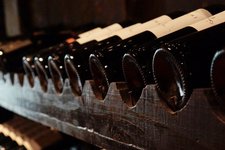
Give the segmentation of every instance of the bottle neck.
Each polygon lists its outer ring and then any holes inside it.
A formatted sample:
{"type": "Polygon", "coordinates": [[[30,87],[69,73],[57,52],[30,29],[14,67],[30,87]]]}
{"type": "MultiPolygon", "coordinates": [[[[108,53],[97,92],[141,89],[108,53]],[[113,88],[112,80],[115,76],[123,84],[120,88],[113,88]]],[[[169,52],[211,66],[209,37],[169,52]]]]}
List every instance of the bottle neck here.
{"type": "Polygon", "coordinates": [[[224,22],[225,20],[224,21],[225,15],[225,11],[224,11],[220,13],[203,20],[196,23],[190,25],[184,28],[169,34],[158,39],[158,40],[160,43],[173,40],[178,38],[195,32],[204,30],[211,27],[215,26],[224,22]]]}
{"type": "Polygon", "coordinates": [[[199,21],[207,18],[211,16],[211,15],[207,10],[203,9],[199,9],[194,11],[177,18],[163,25],[156,27],[148,30],[151,32],[158,38],[162,37],[176,31],[181,29],[189,25],[199,21]]]}
{"type": "Polygon", "coordinates": [[[191,51],[193,53],[202,53],[202,51],[205,55],[207,53],[207,46],[210,50],[210,48],[215,48],[220,46],[224,44],[225,42],[225,40],[221,37],[224,37],[225,35],[225,23],[224,23],[217,25],[204,30],[187,36],[182,38],[183,37],[176,39],[178,40],[172,41],[176,43],[182,42],[180,43],[187,43],[184,45],[186,45],[190,46],[189,51],[191,51]],[[199,49],[197,52],[196,49],[193,49],[190,47],[205,47],[206,49],[199,49]]]}
{"type": "Polygon", "coordinates": [[[121,27],[118,23],[114,23],[116,24],[113,24],[109,26],[105,27],[105,28],[98,32],[96,32],[87,37],[80,38],[76,40],[77,42],[77,43],[81,44],[81,45],[86,43],[97,39],[97,37],[107,36],[108,34],[112,34],[111,33],[122,29],[122,25],[121,27]]]}
{"type": "Polygon", "coordinates": [[[103,29],[99,27],[92,29],[88,31],[82,33],[78,35],[78,37],[83,38],[83,37],[87,37],[91,35],[101,31],[103,29]]]}
{"type": "Polygon", "coordinates": [[[221,12],[215,15],[205,19],[196,23],[190,25],[190,27],[191,27],[197,30],[197,31],[201,31],[208,28],[215,26],[224,22],[225,22],[225,11],[221,12]]]}
{"type": "Polygon", "coordinates": [[[118,31],[105,36],[106,37],[99,37],[95,40],[100,41],[101,41],[109,37],[116,36],[118,37],[122,40],[127,40],[125,39],[131,38],[131,37],[146,31],[148,29],[153,28],[161,24],[164,24],[172,20],[169,16],[164,15],[162,16],[161,16],[146,22],[142,24],[138,23],[139,24],[135,24],[126,28],[122,30],[120,30],[118,31]]]}

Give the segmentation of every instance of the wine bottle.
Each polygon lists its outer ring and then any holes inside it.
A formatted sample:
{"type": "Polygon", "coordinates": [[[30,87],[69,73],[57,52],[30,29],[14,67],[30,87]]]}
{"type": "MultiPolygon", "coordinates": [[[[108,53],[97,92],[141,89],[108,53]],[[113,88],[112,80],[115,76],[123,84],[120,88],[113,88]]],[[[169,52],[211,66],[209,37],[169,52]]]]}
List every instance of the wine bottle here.
{"type": "Polygon", "coordinates": [[[137,47],[147,42],[151,42],[159,38],[176,31],[186,26],[204,19],[209,17],[211,16],[210,9],[209,10],[205,9],[199,9],[182,16],[175,19],[163,25],[160,25],[156,27],[148,29],[146,31],[131,37],[112,47],[107,48],[101,51],[97,51],[93,54],[91,54],[89,60],[90,66],[90,70],[96,86],[99,90],[99,93],[102,93],[102,97],[104,98],[108,90],[109,84],[112,82],[120,81],[124,81],[123,73],[121,65],[122,63],[122,59],[123,55],[127,52],[127,50],[137,47]]]}
{"type": "MultiPolygon", "coordinates": [[[[27,78],[30,86],[33,87],[34,85],[34,79],[37,74],[35,70],[35,67],[33,61],[34,61],[34,57],[37,56],[37,57],[42,54],[44,55],[56,50],[57,51],[60,49],[64,49],[62,48],[63,46],[65,50],[66,49],[71,46],[72,43],[77,43],[75,38],[71,37],[70,37],[65,40],[60,40],[57,44],[53,45],[53,44],[48,48],[42,49],[36,52],[30,53],[24,56],[23,57],[23,67],[27,78]],[[63,43],[58,43],[61,42],[63,43]],[[65,42],[62,42],[63,41],[65,42]]],[[[85,37],[89,37],[93,34],[95,34],[99,32],[102,32],[103,29],[102,29],[98,27],[98,28],[93,29],[78,35],[78,36],[82,37],[80,39],[84,38],[85,39],[87,38],[85,37]]],[[[116,24],[117,25],[113,26],[106,27],[107,31],[109,32],[111,32],[107,30],[113,30],[120,29],[120,26],[116,24]]],[[[77,45],[79,46],[78,43],[77,45]]]]}
{"type": "MultiPolygon", "coordinates": [[[[52,79],[54,84],[55,89],[58,93],[62,93],[63,81],[66,77],[66,73],[64,69],[64,55],[66,54],[70,54],[74,55],[76,53],[84,52],[83,53],[81,57],[83,57],[88,58],[90,54],[93,49],[98,49],[104,47],[117,41],[120,40],[117,36],[110,37],[112,36],[112,30],[106,29],[105,32],[98,33],[93,35],[95,41],[90,42],[83,44],[85,40],[86,41],[90,41],[89,39],[79,40],[76,41],[81,44],[83,45],[78,47],[79,46],[74,45],[74,47],[72,50],[70,49],[62,51],[54,51],[54,54],[51,54],[48,59],[48,63],[49,71],[51,74],[52,79]],[[102,41],[99,41],[98,37],[100,37],[102,41]],[[97,41],[99,42],[97,43],[93,43],[97,41]]],[[[135,24],[123,29],[123,33],[128,30],[136,27],[140,25],[140,23],[136,23],[138,24],[135,24]]],[[[170,20],[167,18],[165,18],[163,21],[170,20]]],[[[88,59],[82,59],[85,60],[88,62],[88,59]]],[[[116,33],[120,32],[120,29],[118,32],[114,32],[116,33]]]]}
{"type": "Polygon", "coordinates": [[[99,36],[107,34],[114,31],[119,30],[123,27],[116,23],[109,26],[108,26],[100,31],[100,33],[96,33],[86,38],[87,37],[81,38],[71,43],[69,47],[71,47],[70,48],[60,47],[62,48],[52,49],[52,51],[44,51],[44,53],[39,53],[36,57],[35,55],[34,62],[35,70],[36,70],[40,83],[41,86],[43,91],[45,92],[47,91],[48,79],[49,77],[50,79],[50,74],[48,68],[48,59],[49,55],[52,55],[52,57],[64,56],[66,53],[70,53],[73,50],[79,49],[86,46],[91,45],[98,42],[95,39],[96,36],[99,36]],[[73,48],[72,50],[71,48],[72,46],[73,48]]]}
{"type": "Polygon", "coordinates": [[[1,56],[0,61],[1,61],[0,70],[4,72],[4,73],[9,72],[21,72],[19,64],[15,63],[16,59],[17,58],[13,58],[17,56],[15,53],[20,52],[21,50],[21,52],[31,49],[32,41],[29,39],[19,39],[21,40],[17,40],[9,42],[4,42],[1,46],[1,53],[0,51],[1,56]]]}
{"type": "Polygon", "coordinates": [[[62,40],[62,39],[66,39],[68,36],[72,36],[67,34],[43,33],[37,33],[39,34],[23,36],[14,38],[3,42],[0,46],[1,51],[0,52],[0,68],[3,73],[9,72],[18,73],[23,73],[22,60],[21,62],[22,57],[28,53],[34,53],[34,52],[47,46],[47,47],[62,40]]]}
{"type": "Polygon", "coordinates": [[[225,88],[224,72],[225,62],[225,51],[224,46],[223,48],[217,51],[214,55],[214,56],[212,60],[210,71],[211,82],[211,86],[212,88],[218,104],[224,111],[225,107],[225,94],[224,96],[225,88]]]}
{"type": "Polygon", "coordinates": [[[127,28],[111,34],[112,35],[98,37],[96,38],[98,42],[99,40],[97,47],[93,48],[94,47],[88,48],[91,50],[79,51],[73,51],[76,52],[70,55],[72,56],[66,54],[64,64],[65,62],[65,68],[70,81],[71,87],[75,95],[81,95],[83,85],[85,80],[91,79],[91,74],[89,70],[88,58],[91,53],[95,50],[96,51],[100,51],[105,47],[109,47],[114,45],[114,44],[133,36],[134,35],[142,32],[145,31],[145,28],[152,28],[161,24],[163,24],[170,21],[175,18],[184,14],[183,12],[179,11],[166,15],[161,16],[146,22],[140,25],[134,25],[127,28]]]}
{"type": "Polygon", "coordinates": [[[215,51],[221,49],[225,42],[224,38],[225,34],[224,12],[222,12],[220,17],[212,17],[200,25],[200,24],[196,26],[196,29],[201,30],[203,27],[204,30],[185,36],[164,44],[161,48],[156,51],[153,57],[153,62],[152,66],[154,79],[160,96],[165,100],[168,105],[173,111],[177,111],[183,108],[186,104],[192,92],[193,88],[201,88],[210,86],[210,64],[214,55],[215,51]],[[224,22],[214,26],[211,24],[217,24],[217,22],[224,22]],[[212,27],[205,29],[204,28],[208,26],[212,26],[212,27]]]}
{"type": "MultiPolygon", "coordinates": [[[[73,48],[72,50],[68,51],[62,51],[58,53],[54,53],[54,55],[49,56],[48,59],[48,63],[49,71],[51,75],[51,78],[54,84],[55,90],[59,93],[61,93],[63,89],[62,89],[64,81],[67,76],[66,71],[64,68],[64,55],[67,54],[66,61],[66,66],[69,65],[73,67],[73,65],[76,62],[80,62],[78,63],[82,64],[82,68],[80,65],[80,68],[89,70],[88,69],[88,60],[89,56],[94,49],[98,49],[102,48],[119,40],[118,38],[111,38],[110,41],[106,38],[107,40],[100,41],[97,43],[85,44],[82,48],[73,48]],[[73,60],[74,56],[80,56],[77,58],[75,58],[75,62],[73,60]]],[[[126,30],[136,27],[140,25],[140,23],[137,23],[122,30],[123,32],[126,30]]],[[[70,82],[73,92],[76,93],[73,86],[75,83],[70,82]]],[[[68,75],[70,75],[69,77],[70,79],[71,74],[68,75]]],[[[112,34],[108,35],[111,36],[111,35],[112,34]]]]}
{"type": "MultiPolygon", "coordinates": [[[[56,47],[62,47],[62,45],[66,45],[75,42],[76,38],[72,36],[66,39],[58,39],[58,41],[49,46],[49,48],[39,50],[41,51],[34,52],[30,54],[23,56],[23,66],[26,76],[31,87],[35,86],[34,85],[34,77],[36,76],[36,72],[35,71],[33,62],[34,58],[33,58],[36,54],[37,53],[46,53],[46,51],[50,51],[54,49],[59,49],[56,47]],[[58,43],[61,42],[64,41],[63,43],[58,43]]],[[[82,33],[77,36],[81,38],[89,37],[89,36],[98,32],[101,32],[102,28],[98,27],[93,29],[92,29],[88,31],[82,33]]],[[[116,27],[119,28],[119,26],[116,27]]],[[[51,36],[50,39],[52,39],[51,36]]],[[[47,37],[46,39],[48,40],[47,37]]],[[[56,35],[55,37],[57,37],[56,35]]]]}
{"type": "Polygon", "coordinates": [[[189,34],[205,29],[217,24],[224,22],[223,16],[225,12],[221,12],[221,13],[215,15],[211,17],[179,30],[172,33],[164,36],[152,42],[148,42],[139,47],[138,48],[129,50],[123,57],[122,64],[123,72],[126,83],[127,82],[130,93],[133,98],[134,101],[128,103],[132,103],[132,105],[135,105],[141,94],[143,88],[148,84],[152,84],[154,83],[152,73],[152,61],[151,61],[154,54],[154,53],[161,44],[189,34]],[[209,22],[209,20],[218,20],[212,24],[207,24],[204,22],[209,22]]]}
{"type": "MultiPolygon", "coordinates": [[[[23,56],[22,61],[24,71],[28,80],[29,85],[32,87],[34,86],[34,79],[37,74],[36,70],[35,69],[34,58],[37,57],[37,58],[41,56],[39,55],[47,55],[53,51],[58,51],[62,49],[70,49],[72,48],[72,44],[66,40],[65,42],[51,46],[47,48],[42,49],[38,51],[37,52],[37,53],[28,54],[25,56],[23,56]]],[[[39,61],[41,62],[42,60],[40,57],[39,61]]],[[[44,66],[47,67],[49,66],[44,66]]],[[[49,75],[48,73],[47,75],[49,75]]]]}

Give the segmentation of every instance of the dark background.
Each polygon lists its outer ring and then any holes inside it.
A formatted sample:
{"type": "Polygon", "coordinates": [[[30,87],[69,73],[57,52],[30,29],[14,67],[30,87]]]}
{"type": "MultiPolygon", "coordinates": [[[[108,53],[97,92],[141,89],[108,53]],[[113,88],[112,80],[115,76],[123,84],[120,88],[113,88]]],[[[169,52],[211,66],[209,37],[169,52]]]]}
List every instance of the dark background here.
{"type": "Polygon", "coordinates": [[[84,25],[93,24],[102,26],[111,24],[115,22],[121,22],[127,20],[131,20],[135,22],[143,22],[158,16],[164,14],[177,10],[189,11],[212,4],[225,4],[225,0],[157,0],[0,0],[0,36],[4,37],[5,35],[10,36],[18,35],[23,33],[32,31],[35,29],[39,29],[56,27],[60,26],[66,28],[75,28],[84,25]]]}

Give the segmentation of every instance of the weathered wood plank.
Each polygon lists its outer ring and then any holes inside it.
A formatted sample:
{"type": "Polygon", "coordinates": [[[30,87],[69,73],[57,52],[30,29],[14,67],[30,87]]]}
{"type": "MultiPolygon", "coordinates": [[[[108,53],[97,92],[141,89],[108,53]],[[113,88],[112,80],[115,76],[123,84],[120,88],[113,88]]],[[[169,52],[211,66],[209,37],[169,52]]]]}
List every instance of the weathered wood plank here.
{"type": "Polygon", "coordinates": [[[10,76],[5,76],[7,82],[0,81],[0,89],[1,93],[0,98],[0,106],[1,106],[30,119],[55,128],[65,133],[95,145],[108,149],[186,149],[224,149],[225,145],[225,124],[223,119],[223,113],[215,103],[211,104],[214,98],[211,89],[195,89],[185,108],[178,112],[171,112],[167,106],[161,101],[156,92],[154,85],[150,85],[143,89],[142,96],[135,106],[131,108],[126,105],[120,94],[120,90],[124,90],[125,86],[120,86],[125,83],[112,83],[105,99],[101,100],[96,99],[92,89],[92,81],[86,81],[83,93],[81,97],[75,97],[70,90],[69,84],[67,79],[65,84],[63,94],[57,95],[54,91],[51,81],[49,79],[49,85],[47,94],[42,92],[37,79],[35,79],[35,84],[34,88],[30,88],[25,77],[23,86],[20,85],[16,76],[13,86],[9,80],[10,76]]]}

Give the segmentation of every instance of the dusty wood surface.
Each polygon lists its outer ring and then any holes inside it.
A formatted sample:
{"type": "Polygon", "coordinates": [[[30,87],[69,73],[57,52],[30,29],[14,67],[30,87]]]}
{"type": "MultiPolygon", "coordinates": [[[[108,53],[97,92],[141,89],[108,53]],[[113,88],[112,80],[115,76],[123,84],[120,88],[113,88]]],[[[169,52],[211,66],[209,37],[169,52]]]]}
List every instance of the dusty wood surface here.
{"type": "Polygon", "coordinates": [[[34,88],[30,88],[25,77],[23,86],[20,85],[16,75],[14,85],[11,84],[9,75],[5,75],[6,83],[0,80],[0,105],[16,113],[25,117],[56,129],[92,144],[108,149],[157,149],[161,150],[168,149],[212,149],[221,150],[225,148],[225,125],[223,112],[219,110],[219,106],[215,104],[213,95],[211,89],[195,89],[185,108],[180,111],[175,113],[170,111],[167,107],[158,97],[154,85],[150,85],[145,88],[140,99],[136,105],[131,108],[126,105],[121,98],[120,91],[124,89],[123,83],[112,83],[104,101],[96,99],[91,87],[92,81],[86,81],[83,91],[82,97],[76,97],[71,93],[68,82],[65,83],[63,94],[57,95],[52,87],[50,80],[47,94],[42,92],[36,79],[34,88]],[[117,87],[122,87],[121,89],[117,87]]]}

